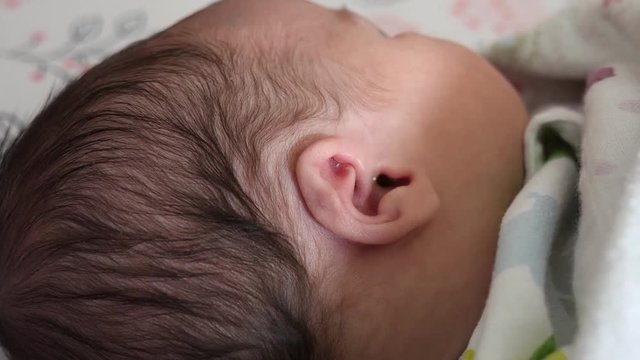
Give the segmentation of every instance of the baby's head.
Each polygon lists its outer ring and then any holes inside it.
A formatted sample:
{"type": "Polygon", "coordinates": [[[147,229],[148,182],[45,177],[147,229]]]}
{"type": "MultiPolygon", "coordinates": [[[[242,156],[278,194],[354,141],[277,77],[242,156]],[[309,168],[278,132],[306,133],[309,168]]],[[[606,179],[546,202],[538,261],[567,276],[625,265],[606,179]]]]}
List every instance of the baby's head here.
{"type": "Polygon", "coordinates": [[[4,157],[0,177],[0,340],[15,359],[451,359],[463,348],[482,310],[490,278],[500,218],[522,182],[522,133],[526,116],[518,96],[495,70],[477,55],[451,43],[411,34],[387,37],[366,21],[346,11],[331,11],[293,0],[219,2],[154,37],[130,47],[91,70],[52,101],[4,157]]]}

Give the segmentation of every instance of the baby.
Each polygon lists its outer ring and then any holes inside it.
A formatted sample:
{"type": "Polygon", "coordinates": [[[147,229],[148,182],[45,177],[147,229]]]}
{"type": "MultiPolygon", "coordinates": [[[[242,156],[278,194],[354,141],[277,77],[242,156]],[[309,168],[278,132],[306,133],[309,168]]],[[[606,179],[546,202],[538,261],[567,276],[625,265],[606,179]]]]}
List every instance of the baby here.
{"type": "Polygon", "coordinates": [[[111,57],[65,89],[39,114],[4,157],[0,175],[0,341],[13,359],[455,359],[462,353],[483,310],[491,275],[500,220],[523,182],[522,136],[528,115],[510,84],[481,57],[453,43],[408,33],[388,38],[367,21],[347,11],[333,11],[295,0],[251,0],[218,2],[165,31],[111,57]]]}

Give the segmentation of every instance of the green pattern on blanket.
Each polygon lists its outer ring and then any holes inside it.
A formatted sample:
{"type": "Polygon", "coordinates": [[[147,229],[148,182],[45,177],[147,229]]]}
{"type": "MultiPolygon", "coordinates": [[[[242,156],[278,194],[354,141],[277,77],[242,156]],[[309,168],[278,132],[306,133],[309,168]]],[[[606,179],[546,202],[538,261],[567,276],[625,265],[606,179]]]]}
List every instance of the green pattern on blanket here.
{"type": "Polygon", "coordinates": [[[534,353],[530,358],[530,360],[545,360],[557,350],[557,348],[554,337],[550,336],[534,353]]]}

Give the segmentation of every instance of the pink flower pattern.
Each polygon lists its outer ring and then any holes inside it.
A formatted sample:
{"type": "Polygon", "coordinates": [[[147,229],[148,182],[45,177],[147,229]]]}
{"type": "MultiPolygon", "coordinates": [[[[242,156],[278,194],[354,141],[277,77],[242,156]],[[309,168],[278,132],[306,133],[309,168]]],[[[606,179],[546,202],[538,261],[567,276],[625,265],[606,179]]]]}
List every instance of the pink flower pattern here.
{"type": "Polygon", "coordinates": [[[501,35],[522,30],[530,27],[546,16],[543,6],[537,1],[505,0],[456,0],[451,10],[452,15],[460,20],[467,29],[474,31],[478,31],[487,29],[497,35],[501,35]]]}
{"type": "Polygon", "coordinates": [[[618,108],[622,111],[631,113],[640,114],[640,99],[629,99],[631,100],[626,100],[621,102],[618,104],[618,108]]]}
{"type": "Polygon", "coordinates": [[[23,4],[23,0],[0,0],[0,5],[5,8],[8,9],[16,9],[22,5],[23,4]]]}
{"type": "Polygon", "coordinates": [[[623,1],[621,0],[603,0],[602,3],[603,8],[607,9],[611,7],[612,5],[621,3],[623,1]]]}

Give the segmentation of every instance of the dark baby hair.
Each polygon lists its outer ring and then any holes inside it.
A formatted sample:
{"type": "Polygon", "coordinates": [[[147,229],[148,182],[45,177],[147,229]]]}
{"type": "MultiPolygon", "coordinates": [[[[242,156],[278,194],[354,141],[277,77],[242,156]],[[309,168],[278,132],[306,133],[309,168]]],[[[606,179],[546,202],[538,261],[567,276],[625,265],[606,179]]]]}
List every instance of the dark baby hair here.
{"type": "Polygon", "coordinates": [[[288,60],[269,61],[267,56],[251,56],[223,42],[204,44],[180,36],[164,34],[134,45],[110,58],[64,89],[35,119],[3,157],[0,172],[0,341],[12,359],[322,359],[332,357],[330,342],[316,332],[313,319],[322,317],[314,299],[312,285],[299,253],[277,221],[259,205],[273,199],[276,210],[278,193],[269,189],[269,179],[262,176],[261,151],[281,131],[323,108],[320,92],[304,82],[288,60]],[[260,200],[249,192],[247,184],[253,184],[253,191],[262,194],[260,200]]]}

